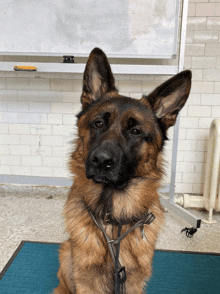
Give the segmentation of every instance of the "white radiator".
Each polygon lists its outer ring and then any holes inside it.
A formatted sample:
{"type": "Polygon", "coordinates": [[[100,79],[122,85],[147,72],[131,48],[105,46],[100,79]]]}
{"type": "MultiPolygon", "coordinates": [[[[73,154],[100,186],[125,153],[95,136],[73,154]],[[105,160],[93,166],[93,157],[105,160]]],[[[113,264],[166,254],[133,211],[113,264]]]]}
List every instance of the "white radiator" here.
{"type": "Polygon", "coordinates": [[[205,172],[204,195],[203,194],[205,208],[209,211],[209,219],[204,221],[208,223],[213,223],[217,222],[212,219],[213,209],[220,212],[220,154],[220,120],[214,119],[211,124],[210,128],[208,145],[208,149],[206,167],[205,172]]]}
{"type": "Polygon", "coordinates": [[[187,194],[183,194],[180,198],[175,198],[174,202],[186,208],[198,208],[205,209],[209,212],[209,216],[208,220],[201,220],[206,223],[213,224],[217,222],[212,219],[213,214],[213,210],[220,211],[220,120],[214,119],[211,124],[210,128],[208,146],[207,160],[206,165],[205,174],[204,193],[203,197],[201,196],[195,196],[187,194]]]}

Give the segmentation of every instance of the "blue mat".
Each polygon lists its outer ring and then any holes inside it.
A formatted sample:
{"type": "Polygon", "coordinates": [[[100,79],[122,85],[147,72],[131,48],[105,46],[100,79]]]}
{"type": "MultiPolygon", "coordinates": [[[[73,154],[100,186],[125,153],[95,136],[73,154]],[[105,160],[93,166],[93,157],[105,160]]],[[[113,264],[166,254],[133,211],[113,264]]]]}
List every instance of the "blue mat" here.
{"type": "MultiPolygon", "coordinates": [[[[220,293],[220,254],[202,254],[185,252],[167,251],[156,251],[153,262],[153,275],[147,287],[147,294],[215,294],[220,293]]],[[[49,294],[58,284],[57,273],[59,265],[58,258],[58,254],[59,244],[26,242],[22,241],[18,248],[0,275],[0,293],[5,294],[49,294]]]]}

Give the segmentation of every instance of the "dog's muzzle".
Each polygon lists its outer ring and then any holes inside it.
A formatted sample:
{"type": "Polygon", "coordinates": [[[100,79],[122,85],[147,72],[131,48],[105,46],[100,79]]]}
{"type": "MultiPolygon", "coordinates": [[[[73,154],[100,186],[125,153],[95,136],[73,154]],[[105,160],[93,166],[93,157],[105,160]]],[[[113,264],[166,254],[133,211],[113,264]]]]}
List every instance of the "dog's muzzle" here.
{"type": "Polygon", "coordinates": [[[95,148],[88,156],[86,164],[86,175],[88,179],[92,179],[96,183],[100,183],[117,185],[120,179],[121,161],[122,163],[121,156],[121,152],[118,148],[114,148],[111,146],[107,146],[106,144],[95,148]]]}

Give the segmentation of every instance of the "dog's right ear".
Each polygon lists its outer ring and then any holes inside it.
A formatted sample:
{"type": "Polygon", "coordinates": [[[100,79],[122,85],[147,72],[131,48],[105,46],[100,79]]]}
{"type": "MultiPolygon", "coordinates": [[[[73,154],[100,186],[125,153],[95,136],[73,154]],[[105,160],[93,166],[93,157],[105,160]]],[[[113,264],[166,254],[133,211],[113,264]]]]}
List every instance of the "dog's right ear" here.
{"type": "Polygon", "coordinates": [[[105,94],[109,92],[115,91],[117,92],[113,75],[107,58],[105,54],[102,50],[98,48],[94,48],[91,52],[86,65],[83,78],[83,92],[81,98],[81,102],[83,106],[83,109],[87,108],[91,102],[96,100],[100,98],[105,94]]]}

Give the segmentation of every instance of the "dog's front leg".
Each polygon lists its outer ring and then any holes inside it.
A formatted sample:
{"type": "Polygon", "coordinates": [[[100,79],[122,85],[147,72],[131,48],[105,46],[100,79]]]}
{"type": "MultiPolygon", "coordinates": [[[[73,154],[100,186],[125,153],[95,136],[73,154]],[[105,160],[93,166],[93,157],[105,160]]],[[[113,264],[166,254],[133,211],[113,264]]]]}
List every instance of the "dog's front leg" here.
{"type": "Polygon", "coordinates": [[[113,270],[112,265],[108,265],[110,260],[106,260],[106,262],[98,263],[98,259],[94,260],[92,265],[88,263],[89,259],[89,255],[75,255],[73,259],[72,253],[71,242],[69,239],[68,241],[62,243],[59,253],[60,267],[57,275],[59,279],[59,286],[54,290],[54,294],[114,294],[113,270]]]}
{"type": "Polygon", "coordinates": [[[109,272],[106,268],[100,267],[96,265],[92,266],[94,267],[88,267],[87,269],[82,267],[78,271],[74,271],[74,275],[76,284],[76,293],[79,294],[113,294],[114,292],[114,286],[113,275],[112,271],[109,272]]]}
{"type": "Polygon", "coordinates": [[[59,270],[57,274],[57,276],[59,280],[59,286],[54,290],[54,294],[76,294],[76,289],[74,280],[73,275],[73,265],[71,255],[71,241],[69,240],[63,243],[62,243],[61,247],[59,251],[59,257],[60,265],[59,270]]]}

